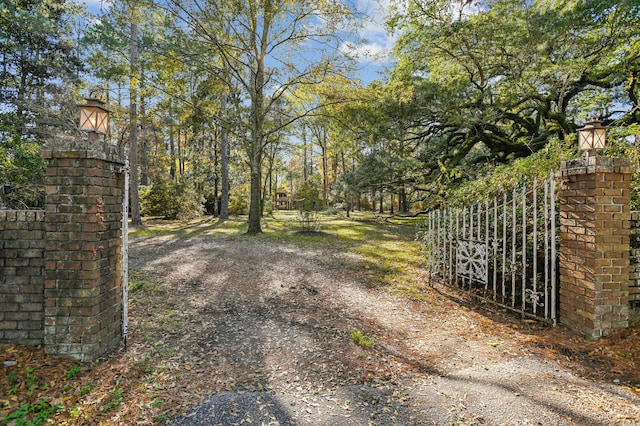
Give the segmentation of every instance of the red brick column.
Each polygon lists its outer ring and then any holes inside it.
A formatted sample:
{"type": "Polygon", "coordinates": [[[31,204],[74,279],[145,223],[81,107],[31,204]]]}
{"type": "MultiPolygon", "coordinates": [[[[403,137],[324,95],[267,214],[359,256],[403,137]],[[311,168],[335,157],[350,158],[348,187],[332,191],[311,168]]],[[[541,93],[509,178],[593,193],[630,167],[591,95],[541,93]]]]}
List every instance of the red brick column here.
{"type": "Polygon", "coordinates": [[[561,323],[589,338],[597,339],[617,329],[627,328],[629,320],[628,296],[630,265],[629,259],[630,245],[630,185],[632,175],[628,160],[616,158],[591,157],[564,163],[561,170],[560,207],[560,306],[559,311],[561,323]]]}
{"type": "Polygon", "coordinates": [[[92,360],[118,347],[121,337],[122,294],[121,289],[121,229],[124,176],[120,171],[123,162],[116,147],[101,141],[57,141],[42,153],[47,162],[45,231],[44,328],[44,348],[48,354],[67,355],[85,361],[92,360]]]}
{"type": "Polygon", "coordinates": [[[28,211],[0,210],[0,343],[39,345],[43,342],[43,309],[44,225],[44,211],[28,211]]]}

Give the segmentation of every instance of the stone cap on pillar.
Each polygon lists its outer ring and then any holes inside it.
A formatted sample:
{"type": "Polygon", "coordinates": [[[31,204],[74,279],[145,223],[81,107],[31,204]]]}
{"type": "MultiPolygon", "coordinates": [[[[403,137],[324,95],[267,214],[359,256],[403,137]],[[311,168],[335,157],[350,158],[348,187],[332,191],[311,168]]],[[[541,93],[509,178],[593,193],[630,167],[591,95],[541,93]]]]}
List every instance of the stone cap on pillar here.
{"type": "Polygon", "coordinates": [[[104,140],[92,140],[86,136],[82,137],[57,138],[48,141],[46,145],[41,150],[41,154],[45,159],[58,158],[82,158],[99,159],[110,162],[117,163],[125,165],[125,154],[123,149],[119,146],[104,140]]]}
{"type": "Polygon", "coordinates": [[[592,157],[563,161],[557,177],[562,177],[595,173],[614,173],[631,174],[632,172],[629,159],[625,158],[590,156],[592,157]]]}

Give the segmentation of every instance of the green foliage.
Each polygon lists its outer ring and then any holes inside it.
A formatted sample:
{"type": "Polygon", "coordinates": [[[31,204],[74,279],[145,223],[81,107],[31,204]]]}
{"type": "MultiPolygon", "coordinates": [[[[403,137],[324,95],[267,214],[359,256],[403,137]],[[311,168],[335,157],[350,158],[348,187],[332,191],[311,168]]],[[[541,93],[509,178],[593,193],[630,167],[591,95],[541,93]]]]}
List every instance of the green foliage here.
{"type": "Polygon", "coordinates": [[[296,217],[300,232],[314,233],[320,231],[320,217],[318,212],[314,211],[299,211],[297,217],[296,217]]]}
{"type": "Polygon", "coordinates": [[[130,293],[133,295],[139,292],[153,292],[156,288],[156,282],[152,275],[138,270],[129,270],[129,281],[128,285],[130,293]]]}
{"type": "Polygon", "coordinates": [[[229,214],[234,216],[245,215],[248,213],[249,204],[248,204],[246,191],[239,190],[231,194],[229,202],[229,214]]]}
{"type": "Polygon", "coordinates": [[[159,423],[163,423],[168,420],[168,415],[164,413],[162,413],[153,417],[153,420],[159,423]]]}
{"type": "Polygon", "coordinates": [[[494,165],[487,165],[482,173],[472,180],[464,180],[459,186],[451,188],[446,194],[445,198],[450,206],[458,206],[467,204],[471,201],[476,202],[491,198],[510,190],[520,182],[531,182],[535,178],[539,181],[546,179],[552,171],[558,171],[562,162],[576,156],[576,149],[569,143],[563,143],[556,139],[543,149],[525,158],[516,160],[509,164],[494,165]]]}
{"type": "Polygon", "coordinates": [[[81,10],[74,2],[54,0],[26,1],[22,0],[6,0],[0,3],[0,57],[3,67],[0,73],[0,120],[3,134],[7,125],[13,127],[11,134],[21,140],[33,141],[56,135],[60,130],[73,130],[76,126],[75,120],[68,119],[76,112],[75,101],[72,94],[76,94],[80,82],[78,77],[84,67],[73,36],[74,32],[72,28],[73,16],[81,10]]]}
{"type": "Polygon", "coordinates": [[[301,232],[318,232],[320,228],[320,217],[318,212],[322,209],[323,205],[321,195],[317,185],[313,185],[311,182],[307,182],[300,188],[294,201],[294,205],[299,211],[297,217],[297,221],[301,232]]]}
{"type": "Polygon", "coordinates": [[[351,331],[351,340],[358,345],[362,347],[366,348],[370,346],[375,342],[375,338],[373,337],[367,337],[359,330],[355,329],[351,331]]]}
{"type": "Polygon", "coordinates": [[[69,410],[69,418],[73,419],[78,417],[80,411],[78,406],[76,406],[69,410]]]}
{"type": "Polygon", "coordinates": [[[295,208],[303,212],[316,212],[322,210],[323,204],[320,192],[317,186],[310,183],[306,183],[298,190],[294,204],[295,208]]]}
{"type": "Polygon", "coordinates": [[[26,381],[27,389],[31,392],[33,391],[36,385],[36,378],[34,374],[35,368],[28,367],[26,370],[27,372],[26,377],[26,381]]]}
{"type": "MultiPolygon", "coordinates": [[[[47,399],[43,398],[37,401],[35,397],[38,390],[38,379],[35,374],[37,369],[33,367],[26,367],[24,376],[18,375],[15,371],[11,371],[7,376],[10,383],[17,385],[11,389],[10,394],[26,398],[27,402],[23,402],[13,412],[9,412],[0,417],[0,425],[29,425],[38,426],[49,422],[49,418],[57,413],[64,407],[60,404],[51,405],[47,399]],[[21,383],[21,377],[25,380],[21,383]]],[[[45,384],[40,387],[45,392],[49,387],[45,384]]]]}
{"type": "Polygon", "coordinates": [[[16,373],[12,371],[7,376],[8,379],[11,384],[19,383],[18,382],[19,380],[17,375],[16,373]]]}
{"type": "Polygon", "coordinates": [[[115,388],[110,394],[110,400],[101,410],[105,413],[119,406],[123,401],[123,394],[124,392],[122,388],[115,388]]]}
{"type": "Polygon", "coordinates": [[[24,426],[39,426],[48,422],[48,419],[62,409],[63,405],[59,404],[51,405],[46,399],[33,403],[22,403],[17,410],[5,416],[0,422],[0,424],[5,425],[12,424],[24,426]]]}
{"type": "Polygon", "coordinates": [[[186,180],[179,182],[174,182],[166,179],[162,179],[140,190],[141,210],[142,214],[146,216],[161,216],[167,219],[186,219],[200,216],[203,212],[203,205],[204,201],[202,196],[198,194],[194,186],[190,181],[186,180]]]}
{"type": "Polygon", "coordinates": [[[329,206],[324,212],[324,214],[332,216],[334,216],[344,212],[345,208],[343,204],[341,203],[336,203],[336,204],[329,206]]]}
{"type": "Polygon", "coordinates": [[[150,405],[154,408],[159,408],[163,407],[166,403],[163,399],[157,398],[153,400],[150,405]]]}
{"type": "Polygon", "coordinates": [[[635,123],[630,125],[610,128],[607,135],[607,146],[601,155],[628,158],[634,172],[631,184],[632,191],[631,198],[631,210],[640,210],[640,138],[640,123],[635,123]]]}
{"type": "MultiPolygon", "coordinates": [[[[548,144],[575,141],[575,131],[587,116],[597,112],[607,125],[622,127],[640,123],[640,112],[636,106],[640,91],[637,77],[640,61],[637,51],[640,34],[640,3],[630,0],[577,1],[565,2],[502,0],[485,2],[479,7],[469,2],[461,2],[454,8],[448,0],[424,0],[393,9],[388,24],[401,35],[394,49],[397,63],[388,88],[404,88],[399,108],[406,112],[395,121],[405,125],[401,137],[415,145],[412,154],[422,162],[422,173],[409,181],[429,194],[445,201],[450,190],[466,180],[484,179],[487,174],[503,179],[495,187],[510,184],[513,179],[494,170],[545,149],[548,144]]],[[[376,98],[375,106],[392,105],[393,97],[385,103],[383,95],[376,98]]],[[[510,170],[531,175],[524,162],[510,170]]],[[[483,184],[477,183],[474,192],[469,191],[465,196],[483,194],[483,184]]]]}
{"type": "Polygon", "coordinates": [[[73,366],[66,372],[65,377],[66,380],[70,380],[75,378],[79,373],[80,371],[80,367],[78,366],[73,366]]]}
{"type": "Polygon", "coordinates": [[[272,200],[268,199],[263,201],[263,209],[264,213],[269,214],[267,215],[272,215],[274,211],[274,204],[272,200]]]}
{"type": "Polygon", "coordinates": [[[0,184],[11,184],[12,191],[7,198],[8,207],[17,209],[40,208],[44,206],[44,193],[45,163],[40,153],[40,145],[34,140],[21,136],[14,124],[4,124],[0,123],[0,184]]]}
{"type": "Polygon", "coordinates": [[[87,395],[92,392],[93,386],[90,384],[86,385],[84,385],[80,387],[79,392],[80,395],[83,396],[87,395]]]}

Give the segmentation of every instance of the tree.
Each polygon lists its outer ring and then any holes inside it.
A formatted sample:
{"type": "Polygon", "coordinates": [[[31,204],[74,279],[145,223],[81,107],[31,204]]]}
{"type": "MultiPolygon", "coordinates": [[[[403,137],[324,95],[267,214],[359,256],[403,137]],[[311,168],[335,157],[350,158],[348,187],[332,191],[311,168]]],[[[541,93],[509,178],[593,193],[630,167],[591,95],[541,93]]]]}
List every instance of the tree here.
{"type": "Polygon", "coordinates": [[[129,132],[129,155],[130,177],[131,180],[130,191],[131,215],[132,225],[137,226],[142,225],[140,210],[139,189],[139,172],[138,149],[138,92],[140,81],[138,42],[138,17],[139,11],[134,2],[129,8],[131,18],[130,27],[130,51],[129,102],[130,117],[129,132]]]}
{"type": "Polygon", "coordinates": [[[81,10],[68,1],[45,0],[36,2],[27,0],[5,0],[0,5],[0,60],[2,64],[0,71],[0,119],[6,126],[5,131],[10,128],[14,130],[16,136],[28,138],[34,137],[44,138],[63,130],[70,131],[76,127],[75,104],[80,83],[79,74],[83,69],[76,43],[71,36],[73,32],[71,26],[73,15],[81,10]]]}
{"type": "Polygon", "coordinates": [[[303,0],[299,1],[281,0],[250,2],[202,1],[179,1],[173,0],[168,2],[170,10],[188,25],[191,35],[206,45],[208,51],[214,51],[223,59],[223,70],[241,89],[248,105],[248,111],[241,130],[245,154],[250,167],[250,201],[248,234],[261,233],[261,177],[264,148],[272,140],[272,136],[309,112],[299,111],[284,116],[268,118],[281,101],[298,86],[316,84],[343,67],[344,59],[338,55],[340,44],[338,25],[352,16],[350,10],[342,4],[334,2],[303,0]],[[296,56],[295,60],[290,57],[295,50],[296,56]]]}
{"type": "Polygon", "coordinates": [[[389,22],[390,27],[402,32],[395,49],[398,64],[392,75],[392,81],[412,91],[407,128],[421,145],[419,155],[427,172],[425,178],[435,193],[439,193],[438,183],[472,177],[489,164],[505,163],[543,149],[554,135],[562,140],[574,133],[581,120],[595,112],[609,124],[619,125],[637,122],[637,80],[640,58],[637,48],[640,35],[640,7],[634,0],[575,1],[563,2],[503,0],[481,2],[471,7],[469,3],[444,0],[399,1],[389,22]]]}
{"type": "Polygon", "coordinates": [[[7,0],[0,3],[0,110],[0,184],[9,183],[13,185],[12,205],[18,208],[33,207],[42,207],[44,199],[44,162],[39,153],[39,148],[46,140],[57,136],[62,132],[73,132],[77,127],[77,117],[76,105],[80,83],[79,76],[83,69],[76,42],[72,37],[73,15],[80,10],[70,2],[46,0],[37,2],[24,0],[7,0]]]}

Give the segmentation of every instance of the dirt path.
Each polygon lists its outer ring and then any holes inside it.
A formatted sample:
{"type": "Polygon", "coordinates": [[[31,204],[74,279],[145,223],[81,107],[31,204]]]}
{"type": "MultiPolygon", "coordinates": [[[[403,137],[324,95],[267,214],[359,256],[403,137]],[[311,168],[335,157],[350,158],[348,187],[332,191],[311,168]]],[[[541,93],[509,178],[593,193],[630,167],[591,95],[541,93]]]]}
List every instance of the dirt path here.
{"type": "Polygon", "coordinates": [[[150,278],[144,287],[146,306],[136,305],[136,290],[132,291],[132,305],[131,341],[137,341],[135,351],[140,355],[132,364],[142,372],[154,368],[154,389],[159,400],[170,401],[183,408],[166,423],[174,425],[481,425],[599,425],[640,423],[640,398],[621,386],[593,382],[576,376],[556,363],[531,352],[531,337],[521,330],[524,325],[499,322],[456,304],[436,291],[429,291],[430,302],[412,301],[390,294],[367,279],[367,274],[342,272],[353,259],[350,254],[330,249],[306,249],[259,238],[234,238],[214,237],[182,239],[156,237],[133,239],[130,246],[131,269],[150,278]],[[376,340],[369,348],[356,345],[350,335],[354,329],[376,340]],[[160,370],[152,365],[154,354],[161,354],[165,364],[160,370]]]}

